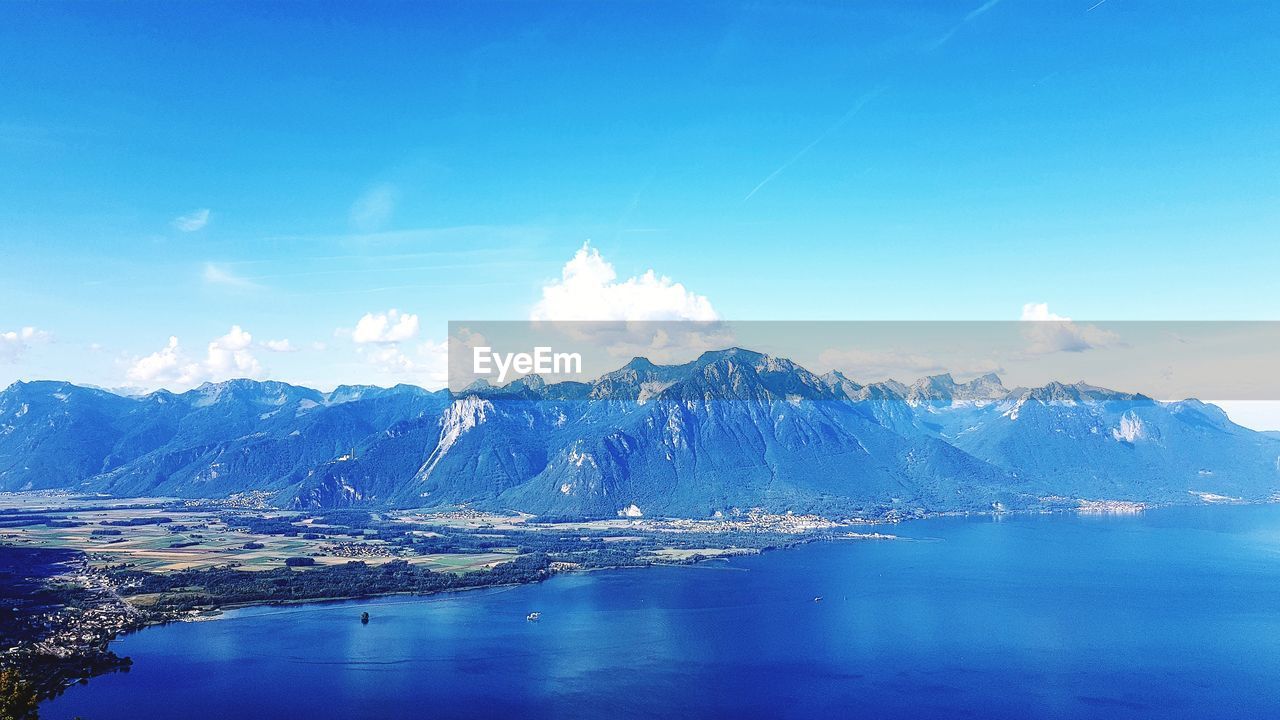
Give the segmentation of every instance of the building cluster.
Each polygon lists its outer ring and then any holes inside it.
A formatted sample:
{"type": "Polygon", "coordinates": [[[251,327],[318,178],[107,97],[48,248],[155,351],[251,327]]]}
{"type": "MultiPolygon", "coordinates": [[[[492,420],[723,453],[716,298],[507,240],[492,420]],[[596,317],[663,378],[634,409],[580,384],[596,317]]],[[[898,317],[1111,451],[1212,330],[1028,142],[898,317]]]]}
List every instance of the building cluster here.
{"type": "Polygon", "coordinates": [[[236,493],[223,498],[209,499],[189,499],[182,501],[182,507],[189,509],[209,508],[220,509],[253,510],[268,510],[273,508],[271,503],[274,493],[268,491],[256,490],[236,493]]]}
{"type": "Polygon", "coordinates": [[[673,519],[633,521],[649,530],[675,532],[731,532],[785,534],[798,534],[837,527],[843,524],[817,515],[788,513],[782,514],[769,513],[759,509],[753,509],[746,511],[735,511],[710,520],[673,519]]]}
{"type": "Polygon", "coordinates": [[[398,548],[379,543],[348,542],[322,545],[319,550],[326,555],[336,557],[357,559],[364,558],[380,558],[393,557],[397,555],[398,548]]]}
{"type": "Polygon", "coordinates": [[[47,606],[35,609],[26,617],[26,631],[20,641],[0,652],[3,664],[21,666],[40,660],[55,660],[73,667],[90,667],[120,662],[107,649],[108,642],[119,634],[136,629],[144,624],[144,617],[138,609],[121,599],[105,572],[82,563],[74,570],[55,579],[63,584],[84,590],[74,605],[47,606]]]}
{"type": "Polygon", "coordinates": [[[1114,500],[1103,500],[1099,501],[1081,500],[1079,504],[1078,512],[1085,514],[1139,514],[1146,510],[1146,503],[1114,500]]]}

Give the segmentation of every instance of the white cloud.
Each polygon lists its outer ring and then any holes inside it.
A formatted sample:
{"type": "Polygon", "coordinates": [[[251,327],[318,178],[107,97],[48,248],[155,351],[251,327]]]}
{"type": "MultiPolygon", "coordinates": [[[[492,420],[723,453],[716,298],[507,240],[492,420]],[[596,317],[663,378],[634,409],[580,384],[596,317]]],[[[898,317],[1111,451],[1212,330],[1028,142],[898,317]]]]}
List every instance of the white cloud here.
{"type": "Polygon", "coordinates": [[[1068,317],[1055,314],[1050,311],[1047,303],[1027,303],[1022,307],[1021,320],[1025,322],[1023,333],[1029,344],[1027,351],[1032,354],[1046,354],[1058,352],[1078,352],[1115,345],[1120,339],[1116,333],[1091,325],[1075,323],[1068,317]]]}
{"type": "Polygon", "coordinates": [[[574,338],[588,341],[604,349],[609,356],[616,358],[644,357],[658,364],[677,364],[690,361],[705,351],[722,349],[736,345],[736,337],[731,326],[720,322],[645,322],[639,323],[610,323],[580,327],[562,326],[558,328],[574,338]]]}
{"type": "Polygon", "coordinates": [[[51,334],[31,326],[27,326],[15,331],[0,332],[0,362],[15,362],[23,356],[29,350],[32,345],[46,342],[52,339],[51,334]]]}
{"type": "Polygon", "coordinates": [[[930,46],[928,50],[936,50],[945,44],[958,32],[964,27],[999,4],[1002,0],[987,0],[983,4],[967,13],[962,20],[953,26],[943,35],[930,46]]]}
{"type": "Polygon", "coordinates": [[[642,274],[619,282],[616,270],[589,243],[585,243],[563,267],[560,279],[544,285],[541,299],[531,311],[531,320],[546,321],[670,321],[677,320],[714,321],[720,318],[707,298],[687,290],[683,285],[649,270],[642,274]]]}
{"type": "Polygon", "coordinates": [[[139,385],[156,386],[172,383],[184,386],[191,381],[187,378],[196,372],[195,364],[190,361],[182,351],[177,336],[171,336],[166,347],[147,356],[137,359],[128,370],[127,378],[130,383],[139,385]]]}
{"type": "Polygon", "coordinates": [[[561,277],[544,285],[539,302],[531,309],[530,319],[537,323],[547,323],[580,345],[588,343],[616,357],[643,355],[657,362],[688,361],[701,350],[723,348],[732,344],[733,333],[721,320],[708,298],[688,290],[684,285],[651,270],[620,281],[614,266],[586,242],[562,268],[561,277]]]}
{"type": "Polygon", "coordinates": [[[388,344],[357,347],[357,352],[381,375],[388,376],[396,382],[407,382],[434,388],[443,387],[448,379],[448,350],[446,342],[435,342],[429,340],[418,344],[407,351],[397,344],[388,344]]]}
{"type": "MultiPolygon", "coordinates": [[[[356,354],[376,375],[376,382],[412,383],[434,388],[443,386],[447,381],[447,343],[428,340],[416,342],[420,331],[420,320],[418,315],[393,309],[383,312],[369,312],[360,318],[354,329],[340,328],[335,331],[336,337],[349,337],[354,344],[356,354]]],[[[324,343],[316,343],[315,348],[324,349],[324,343]]]]}
{"type": "Polygon", "coordinates": [[[251,334],[236,325],[226,335],[209,342],[205,366],[211,378],[226,379],[233,377],[260,377],[263,372],[262,367],[250,351],[252,340],[251,334]]]}
{"type": "Polygon", "coordinates": [[[393,216],[399,197],[399,191],[394,185],[383,183],[370,188],[355,201],[349,211],[349,221],[353,229],[362,232],[375,232],[384,228],[393,216]]]}
{"type": "Polygon", "coordinates": [[[1023,305],[1020,320],[1025,321],[1070,321],[1070,318],[1058,315],[1049,311],[1048,303],[1027,303],[1023,305]]]}
{"type": "Polygon", "coordinates": [[[271,352],[286,353],[299,352],[299,348],[295,346],[287,339],[267,340],[262,343],[263,347],[271,352]]]}
{"type": "Polygon", "coordinates": [[[203,279],[207,284],[243,288],[257,287],[255,283],[235,273],[223,265],[212,263],[205,263],[202,275],[203,279]]]}
{"type": "Polygon", "coordinates": [[[176,218],[172,221],[173,228],[185,233],[196,232],[206,227],[210,220],[211,212],[209,208],[202,208],[176,218]]]}
{"type": "Polygon", "coordinates": [[[384,343],[396,343],[412,340],[419,332],[419,317],[415,314],[401,313],[394,308],[384,313],[368,313],[361,317],[351,334],[351,338],[356,344],[384,343]]]}
{"type": "Polygon", "coordinates": [[[252,335],[235,324],[226,334],[209,342],[204,359],[192,358],[183,348],[176,336],[171,336],[165,347],[149,355],[136,359],[126,373],[130,385],[148,388],[163,387],[173,390],[189,389],[207,381],[216,382],[236,378],[262,378],[265,371],[251,351],[252,335]]]}
{"type": "Polygon", "coordinates": [[[999,363],[986,359],[957,359],[950,361],[910,352],[894,351],[876,351],[853,348],[829,348],[819,353],[818,362],[820,368],[838,370],[855,381],[871,382],[890,378],[908,382],[923,376],[947,372],[962,376],[999,372],[1003,370],[999,363]]]}

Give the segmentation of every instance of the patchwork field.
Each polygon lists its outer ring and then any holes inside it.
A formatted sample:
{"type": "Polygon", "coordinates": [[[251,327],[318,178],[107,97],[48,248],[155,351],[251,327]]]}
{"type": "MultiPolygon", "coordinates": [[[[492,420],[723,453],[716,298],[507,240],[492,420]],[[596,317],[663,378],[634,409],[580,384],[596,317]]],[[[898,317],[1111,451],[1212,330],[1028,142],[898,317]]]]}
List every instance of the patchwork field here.
{"type": "MultiPolygon", "coordinates": [[[[317,565],[336,565],[358,560],[374,566],[395,559],[447,572],[463,572],[490,567],[513,559],[515,550],[469,553],[409,554],[379,539],[329,535],[339,528],[299,518],[298,536],[256,533],[228,526],[215,511],[138,506],[162,504],[164,499],[119,501],[51,496],[0,494],[0,510],[49,513],[61,524],[77,524],[73,527],[51,527],[43,524],[20,527],[0,527],[0,543],[18,546],[77,549],[88,553],[93,566],[104,567],[127,563],[142,571],[201,569],[232,564],[249,571],[282,567],[289,557],[312,557],[317,565]]],[[[272,512],[270,516],[290,519],[289,513],[272,512]]]]}

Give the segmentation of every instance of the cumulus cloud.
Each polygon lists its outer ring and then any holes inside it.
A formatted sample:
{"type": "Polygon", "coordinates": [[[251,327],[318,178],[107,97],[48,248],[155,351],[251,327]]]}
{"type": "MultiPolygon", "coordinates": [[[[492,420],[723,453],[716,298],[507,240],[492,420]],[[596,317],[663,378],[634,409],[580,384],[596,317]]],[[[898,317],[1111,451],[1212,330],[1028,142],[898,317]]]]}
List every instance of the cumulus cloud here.
{"type": "Polygon", "coordinates": [[[679,320],[714,321],[720,318],[707,298],[687,290],[684,285],[657,274],[651,269],[640,275],[619,281],[615,268],[586,242],[563,267],[560,278],[542,287],[542,296],[531,312],[531,319],[541,321],[668,321],[679,320]]]}
{"type": "Polygon", "coordinates": [[[49,341],[52,337],[50,333],[31,326],[27,326],[14,331],[0,332],[0,362],[16,362],[34,345],[49,341]]]}
{"type": "Polygon", "coordinates": [[[447,343],[427,340],[407,349],[398,344],[365,345],[357,348],[357,353],[380,374],[398,382],[407,382],[434,388],[445,385],[448,378],[448,352],[447,343]]]}
{"type": "Polygon", "coordinates": [[[392,218],[399,198],[399,191],[394,185],[383,183],[370,188],[355,201],[349,211],[349,221],[352,228],[360,232],[375,232],[384,228],[392,218]]]}
{"type": "Polygon", "coordinates": [[[657,362],[680,362],[689,360],[703,350],[723,348],[733,344],[733,334],[705,296],[694,293],[681,284],[650,269],[639,275],[620,280],[616,269],[589,242],[584,244],[562,268],[561,277],[543,285],[540,299],[531,310],[530,319],[570,338],[579,345],[588,344],[615,357],[645,356],[657,362]]]}
{"type": "Polygon", "coordinates": [[[174,390],[190,389],[204,382],[216,382],[236,378],[260,378],[264,376],[264,369],[252,352],[252,335],[235,324],[228,333],[209,342],[204,358],[196,358],[187,353],[176,336],[171,336],[165,347],[149,355],[136,359],[127,371],[127,380],[131,385],[148,388],[165,387],[174,390]]]}
{"type": "Polygon", "coordinates": [[[263,347],[271,352],[286,353],[299,352],[299,348],[295,346],[287,339],[267,340],[262,343],[263,347]]]}
{"type": "Polygon", "coordinates": [[[412,340],[419,332],[419,318],[416,314],[402,313],[393,308],[384,313],[368,313],[361,317],[351,334],[351,339],[358,344],[378,344],[396,343],[412,340]]]}
{"type": "Polygon", "coordinates": [[[139,385],[157,386],[169,383],[174,383],[184,386],[191,382],[188,378],[194,375],[197,369],[195,363],[189,360],[180,347],[179,339],[175,336],[170,336],[167,346],[149,355],[136,359],[127,372],[128,382],[139,385]]]}
{"type": "Polygon", "coordinates": [[[260,377],[263,372],[261,365],[251,353],[252,335],[235,324],[227,334],[209,343],[205,365],[211,377],[222,379],[233,377],[260,377]]]}
{"type": "Polygon", "coordinates": [[[206,208],[202,208],[177,217],[172,222],[173,228],[185,233],[196,232],[206,227],[210,221],[211,213],[210,209],[206,208]]]}
{"type": "Polygon", "coordinates": [[[1058,352],[1083,352],[1087,350],[1112,346],[1118,343],[1120,337],[1115,333],[1092,325],[1075,323],[1068,317],[1052,313],[1047,303],[1027,303],[1022,307],[1021,319],[1025,324],[1023,334],[1028,342],[1027,352],[1034,354],[1046,354],[1058,352]]]}
{"type": "Polygon", "coordinates": [[[370,312],[361,317],[353,329],[339,328],[334,334],[339,337],[348,337],[355,345],[355,353],[377,376],[376,381],[404,382],[433,387],[443,386],[447,381],[448,354],[447,343],[428,340],[417,341],[421,323],[418,315],[393,309],[383,312],[370,312]]]}

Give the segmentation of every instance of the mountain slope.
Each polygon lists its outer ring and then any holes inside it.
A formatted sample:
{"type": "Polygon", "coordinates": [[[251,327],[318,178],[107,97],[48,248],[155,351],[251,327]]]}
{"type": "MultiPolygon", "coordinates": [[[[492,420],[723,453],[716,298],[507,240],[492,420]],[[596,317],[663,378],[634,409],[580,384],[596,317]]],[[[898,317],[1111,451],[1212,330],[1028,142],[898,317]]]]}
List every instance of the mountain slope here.
{"type": "Polygon", "coordinates": [[[1262,501],[1280,492],[1280,438],[1236,426],[1217,408],[1194,400],[1172,403],[1080,384],[1008,389],[992,374],[962,383],[945,374],[910,383],[861,384],[836,372],[820,377],[788,360],[732,347],[677,366],[660,366],[640,357],[590,383],[547,384],[533,375],[496,389],[482,384],[461,394],[416,388],[344,386],[327,393],[276,382],[228,381],[177,394],[162,391],[135,398],[57,382],[17,383],[0,393],[0,491],[57,488],[132,496],[222,497],[242,491],[266,491],[282,507],[462,505],[554,515],[613,516],[620,513],[701,517],[751,508],[857,516],[1035,506],[1068,498],[1187,502],[1218,496],[1262,501]]]}

